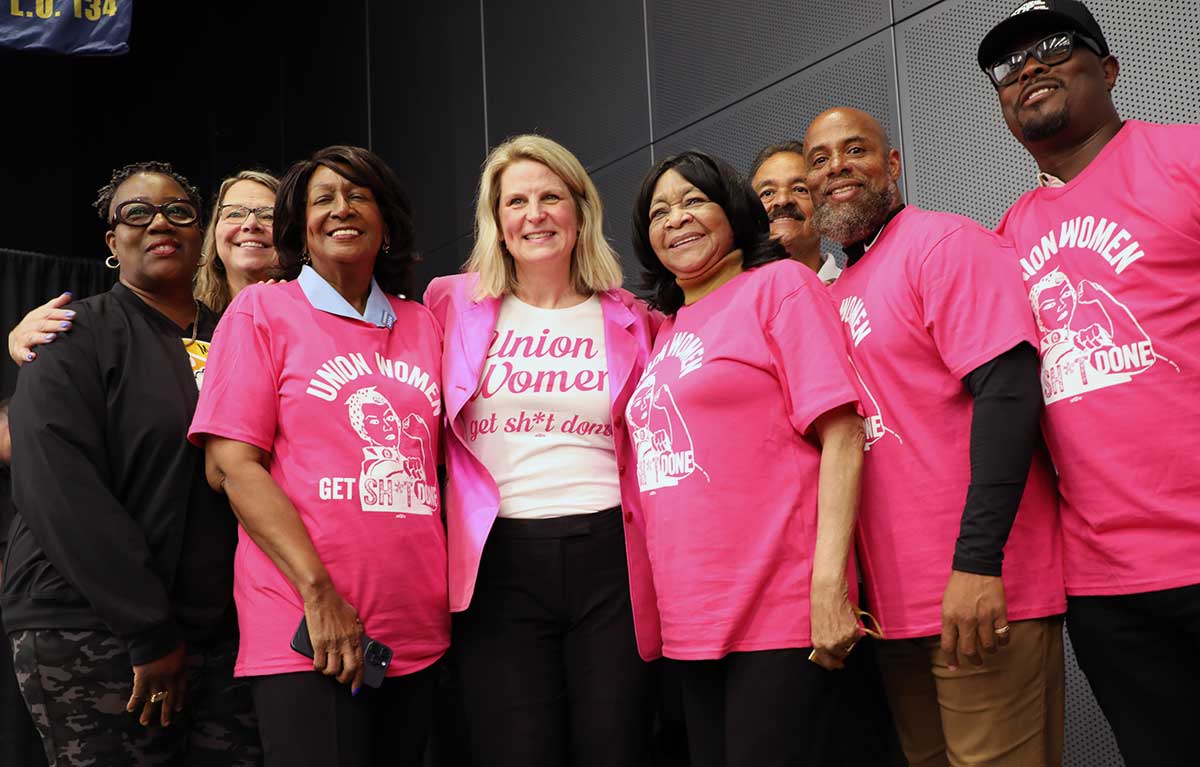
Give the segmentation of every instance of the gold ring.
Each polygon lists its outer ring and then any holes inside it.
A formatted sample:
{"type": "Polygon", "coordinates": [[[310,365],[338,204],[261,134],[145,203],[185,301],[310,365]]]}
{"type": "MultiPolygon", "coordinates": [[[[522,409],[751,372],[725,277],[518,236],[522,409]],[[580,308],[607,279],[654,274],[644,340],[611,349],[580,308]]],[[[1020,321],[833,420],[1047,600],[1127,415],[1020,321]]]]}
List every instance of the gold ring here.
{"type": "Polygon", "coordinates": [[[995,635],[999,636],[1003,636],[1008,634],[1011,628],[1011,624],[1007,624],[994,630],[995,635]]]}
{"type": "Polygon", "coordinates": [[[164,691],[153,692],[149,699],[149,703],[158,703],[165,699],[168,693],[164,691]]]}

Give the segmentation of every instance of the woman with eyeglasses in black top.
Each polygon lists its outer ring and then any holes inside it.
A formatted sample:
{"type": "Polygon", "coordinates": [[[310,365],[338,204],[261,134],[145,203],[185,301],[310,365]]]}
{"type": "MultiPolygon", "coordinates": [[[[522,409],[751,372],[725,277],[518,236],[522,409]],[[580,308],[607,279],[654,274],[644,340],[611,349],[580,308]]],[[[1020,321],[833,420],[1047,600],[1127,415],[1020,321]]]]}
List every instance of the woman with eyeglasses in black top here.
{"type": "Polygon", "coordinates": [[[192,281],[202,252],[198,194],[165,163],[142,163],[121,168],[101,191],[96,206],[108,225],[109,265],[119,269],[120,281],[108,292],[74,303],[74,329],[40,351],[38,363],[22,369],[12,407],[14,524],[4,565],[3,610],[19,682],[51,764],[257,764],[261,757],[248,687],[232,678],[238,631],[232,596],[232,567],[237,525],[225,499],[206,486],[203,452],[188,443],[186,433],[196,405],[215,315],[192,295],[192,281]]]}

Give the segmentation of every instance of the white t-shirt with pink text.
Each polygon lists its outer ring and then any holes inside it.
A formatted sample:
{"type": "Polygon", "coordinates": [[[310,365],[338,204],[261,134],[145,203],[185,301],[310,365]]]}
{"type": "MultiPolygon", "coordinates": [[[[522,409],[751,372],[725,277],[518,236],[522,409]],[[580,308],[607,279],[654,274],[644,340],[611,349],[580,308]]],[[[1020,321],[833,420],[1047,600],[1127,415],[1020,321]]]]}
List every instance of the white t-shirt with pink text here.
{"type": "MultiPolygon", "coordinates": [[[[862,384],[867,440],[859,521],[859,551],[870,608],[890,640],[940,634],[942,598],[949,576],[970,480],[970,436],[974,402],[962,379],[971,371],[1021,343],[1035,343],[1035,334],[1011,262],[1012,251],[1000,238],[965,217],[907,207],[894,216],[860,260],[847,268],[829,289],[837,302],[847,344],[862,384]]],[[[1058,614],[1065,610],[1060,533],[1052,473],[1043,453],[1035,458],[1004,554],[1003,573],[1009,620],[1023,620],[1058,614]]]]}
{"type": "Polygon", "coordinates": [[[1016,246],[1013,254],[1037,328],[1045,403],[1044,430],[1059,474],[1068,592],[1074,596],[1148,592],[1200,583],[1200,125],[1156,125],[1130,120],[1079,175],[1061,187],[1035,189],[1021,197],[1004,216],[997,231],[1016,246]]]}
{"type": "Polygon", "coordinates": [[[495,480],[500,492],[499,518],[537,519],[595,512],[621,503],[614,444],[602,308],[596,295],[575,306],[552,310],[532,306],[511,295],[504,296],[477,390],[465,409],[467,443],[495,480]]]}
{"type": "MultiPolygon", "coordinates": [[[[430,312],[416,302],[386,297],[396,320],[391,328],[331,314],[312,306],[299,281],[277,286],[250,285],[235,298],[217,327],[207,363],[205,384],[188,437],[200,444],[208,434],[244,442],[269,452],[269,473],[294,506],[338,592],[357,611],[367,634],[390,647],[394,654],[387,676],[410,674],[435,662],[449,643],[446,544],[437,479],[440,414],[440,331],[430,312]]],[[[312,661],[289,647],[304,612],[299,592],[241,527],[233,574],[241,640],[234,674],[244,676],[312,671],[312,661]]]]}
{"type": "MultiPolygon", "coordinates": [[[[817,528],[817,492],[821,453],[811,426],[822,413],[859,400],[829,293],[810,268],[786,259],[743,272],[692,305],[683,307],[660,328],[650,360],[625,412],[637,459],[636,467],[666,657],[683,660],[715,659],[732,652],[810,647],[810,587],[817,528]]],[[[852,598],[856,598],[856,579],[851,567],[847,575],[852,598]]]]}

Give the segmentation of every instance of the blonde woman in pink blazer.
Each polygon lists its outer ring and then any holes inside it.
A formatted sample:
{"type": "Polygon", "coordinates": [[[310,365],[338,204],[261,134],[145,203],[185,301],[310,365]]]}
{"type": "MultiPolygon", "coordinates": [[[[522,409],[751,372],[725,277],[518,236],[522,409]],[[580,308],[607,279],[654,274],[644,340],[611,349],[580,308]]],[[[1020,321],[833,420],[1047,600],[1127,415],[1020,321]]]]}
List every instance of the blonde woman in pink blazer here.
{"type": "Polygon", "coordinates": [[[639,765],[645,748],[648,661],[660,656],[659,626],[636,484],[636,463],[622,413],[647,361],[658,318],[621,286],[621,268],[602,232],[602,209],[597,191],[577,158],[559,144],[537,135],[513,137],[492,151],[482,171],[476,214],[477,241],[463,274],[435,279],[424,297],[444,331],[443,367],[448,485],[446,500],[453,635],[472,751],[478,764],[598,767],[639,765]]]}

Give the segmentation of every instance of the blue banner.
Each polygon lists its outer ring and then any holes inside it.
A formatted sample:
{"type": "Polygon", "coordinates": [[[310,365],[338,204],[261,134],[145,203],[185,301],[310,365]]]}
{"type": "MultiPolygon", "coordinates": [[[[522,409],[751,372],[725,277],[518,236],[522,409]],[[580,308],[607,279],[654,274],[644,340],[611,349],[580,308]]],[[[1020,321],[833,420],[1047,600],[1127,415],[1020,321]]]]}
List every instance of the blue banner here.
{"type": "Polygon", "coordinates": [[[17,50],[82,55],[120,55],[128,52],[128,38],[131,24],[133,0],[0,0],[9,6],[6,10],[0,4],[0,46],[17,50]]]}

